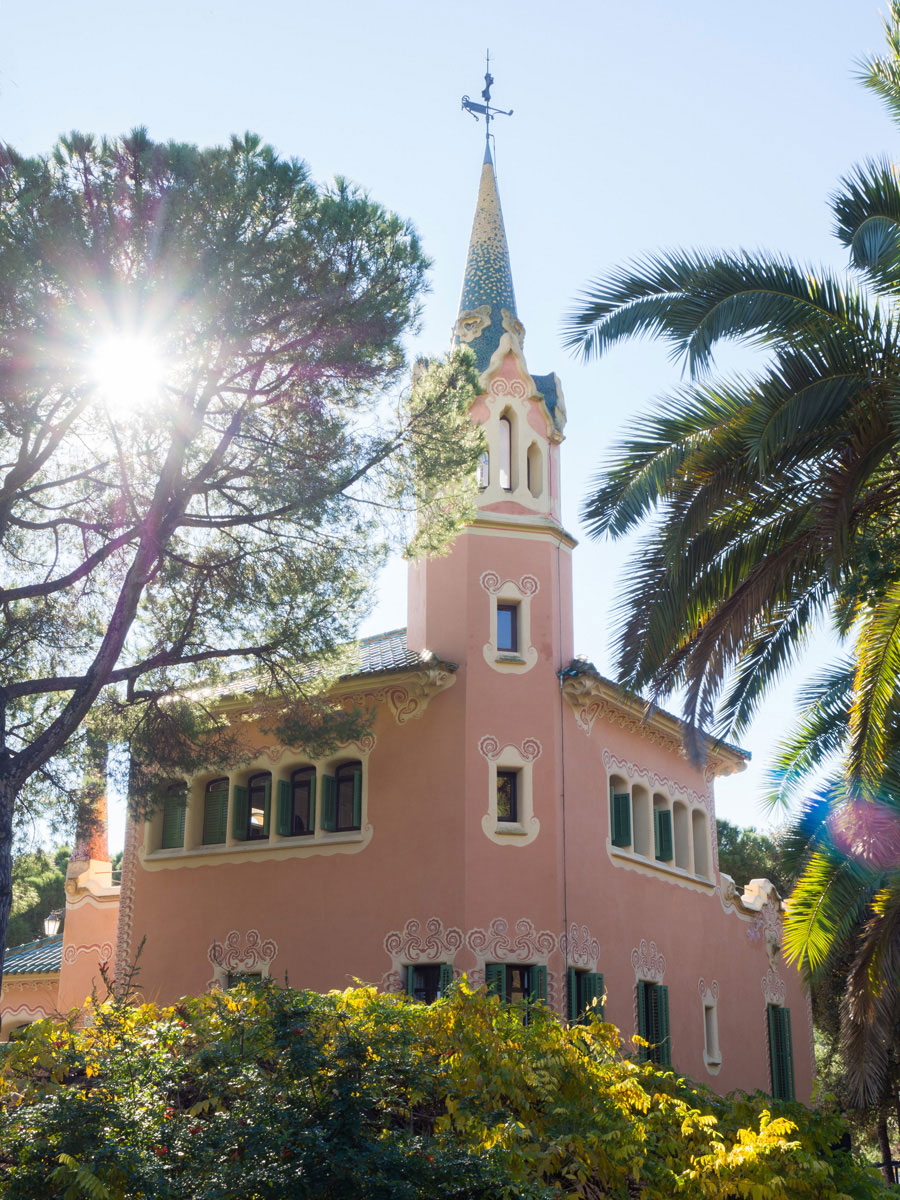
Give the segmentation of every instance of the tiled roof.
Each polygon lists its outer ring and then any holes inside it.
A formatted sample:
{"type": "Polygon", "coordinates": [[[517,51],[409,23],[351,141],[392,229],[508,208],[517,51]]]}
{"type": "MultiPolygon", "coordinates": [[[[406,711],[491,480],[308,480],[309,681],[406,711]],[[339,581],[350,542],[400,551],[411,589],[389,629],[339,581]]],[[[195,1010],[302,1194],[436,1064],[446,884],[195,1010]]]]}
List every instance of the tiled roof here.
{"type": "Polygon", "coordinates": [[[44,938],[9,949],[5,953],[3,969],[5,975],[20,974],[31,974],[55,972],[60,971],[62,956],[62,934],[49,938],[44,938]]]}
{"type": "Polygon", "coordinates": [[[407,630],[403,628],[361,639],[357,644],[355,655],[356,661],[351,660],[352,668],[340,677],[346,679],[359,675],[406,670],[430,664],[435,660],[408,649],[406,640],[407,630]]]}

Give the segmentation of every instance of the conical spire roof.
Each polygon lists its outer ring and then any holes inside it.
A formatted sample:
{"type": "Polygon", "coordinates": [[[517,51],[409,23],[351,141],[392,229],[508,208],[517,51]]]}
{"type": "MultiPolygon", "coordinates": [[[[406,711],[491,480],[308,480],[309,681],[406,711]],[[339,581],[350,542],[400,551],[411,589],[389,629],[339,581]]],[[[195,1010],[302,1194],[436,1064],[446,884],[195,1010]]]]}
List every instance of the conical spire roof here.
{"type": "Polygon", "coordinates": [[[519,331],[508,247],[494,168],[489,146],[486,146],[460,301],[459,314],[454,331],[454,342],[469,344],[475,353],[479,371],[486,368],[504,332],[519,331]]]}

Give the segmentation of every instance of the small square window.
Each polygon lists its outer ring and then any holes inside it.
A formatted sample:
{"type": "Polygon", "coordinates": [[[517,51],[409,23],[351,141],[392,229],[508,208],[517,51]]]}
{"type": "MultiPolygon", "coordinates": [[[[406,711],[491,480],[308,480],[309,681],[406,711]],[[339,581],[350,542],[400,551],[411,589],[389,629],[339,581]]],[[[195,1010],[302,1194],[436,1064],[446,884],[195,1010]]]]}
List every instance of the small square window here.
{"type": "Polygon", "coordinates": [[[497,770],[497,822],[518,822],[518,771],[497,770]]]}
{"type": "Polygon", "coordinates": [[[518,652],[518,604],[497,604],[497,650],[503,652],[518,652]]]}

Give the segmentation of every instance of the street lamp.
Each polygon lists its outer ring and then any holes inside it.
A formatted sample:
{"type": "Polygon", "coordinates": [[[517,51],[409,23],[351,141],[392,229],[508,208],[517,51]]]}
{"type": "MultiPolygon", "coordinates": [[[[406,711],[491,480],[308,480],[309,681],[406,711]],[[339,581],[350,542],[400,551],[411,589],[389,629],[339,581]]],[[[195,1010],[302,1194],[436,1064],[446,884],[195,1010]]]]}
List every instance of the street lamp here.
{"type": "Polygon", "coordinates": [[[58,909],[50,912],[43,922],[43,926],[44,932],[47,937],[54,937],[58,934],[62,924],[63,914],[63,909],[58,909]]]}

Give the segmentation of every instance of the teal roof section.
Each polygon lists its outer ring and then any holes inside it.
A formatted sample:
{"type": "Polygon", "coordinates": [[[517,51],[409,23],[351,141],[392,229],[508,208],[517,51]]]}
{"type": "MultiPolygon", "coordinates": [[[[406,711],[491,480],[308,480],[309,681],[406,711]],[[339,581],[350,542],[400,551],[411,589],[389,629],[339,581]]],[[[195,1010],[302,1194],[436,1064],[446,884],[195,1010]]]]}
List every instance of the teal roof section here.
{"type": "Polygon", "coordinates": [[[4,957],[3,971],[5,975],[40,974],[59,972],[61,967],[63,938],[61,934],[51,938],[43,938],[6,950],[4,957]]]}
{"type": "Polygon", "coordinates": [[[467,343],[474,350],[479,371],[486,369],[503,333],[504,309],[513,319],[517,319],[516,306],[508,246],[494,167],[489,147],[486,147],[462,287],[457,325],[454,332],[454,343],[467,343]]]}
{"type": "Polygon", "coordinates": [[[537,389],[541,394],[554,425],[559,425],[558,417],[559,401],[556,375],[551,373],[546,375],[533,375],[532,378],[537,389]]]}

